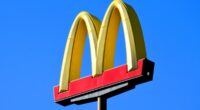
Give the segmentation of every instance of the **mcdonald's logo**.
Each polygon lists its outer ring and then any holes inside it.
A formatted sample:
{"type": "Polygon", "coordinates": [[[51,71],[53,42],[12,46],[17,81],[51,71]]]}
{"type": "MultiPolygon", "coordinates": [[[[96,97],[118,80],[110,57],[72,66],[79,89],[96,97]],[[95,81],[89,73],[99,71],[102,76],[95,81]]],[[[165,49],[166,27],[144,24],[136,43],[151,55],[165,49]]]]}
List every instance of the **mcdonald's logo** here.
{"type": "MultiPolygon", "coordinates": [[[[69,33],[64,55],[61,72],[60,81],[59,85],[54,87],[54,97],[56,102],[65,105],[71,104],[84,99],[87,100],[83,97],[89,93],[89,94],[102,90],[101,91],[109,87],[114,87],[110,92],[114,92],[116,88],[125,87],[130,88],[131,85],[134,86],[137,84],[151,80],[152,78],[154,63],[146,59],[146,54],[145,45],[144,41],[141,27],[137,15],[131,6],[125,3],[120,0],[114,0],[110,5],[107,10],[103,19],[102,23],[94,16],[87,12],[82,12],[78,14],[73,23],[71,29],[69,33]],[[116,68],[114,68],[114,57],[116,45],[116,40],[119,26],[121,21],[124,32],[124,34],[126,49],[126,58],[127,64],[116,68]],[[86,38],[86,34],[88,34],[90,46],[92,67],[92,75],[84,78],[80,78],[80,73],[82,58],[83,51],[86,38]],[[127,85],[119,86],[119,84],[125,83],[127,81],[127,85]]],[[[93,98],[98,96],[92,95],[93,98]]]]}

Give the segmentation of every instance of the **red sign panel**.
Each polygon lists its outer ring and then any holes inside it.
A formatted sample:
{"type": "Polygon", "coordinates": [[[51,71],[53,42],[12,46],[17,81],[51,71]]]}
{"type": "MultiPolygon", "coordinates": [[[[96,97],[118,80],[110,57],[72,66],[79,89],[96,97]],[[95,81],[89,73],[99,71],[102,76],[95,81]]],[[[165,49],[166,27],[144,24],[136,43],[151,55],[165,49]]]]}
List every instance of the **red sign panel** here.
{"type": "MultiPolygon", "coordinates": [[[[131,85],[128,85],[133,87],[137,84],[151,80],[152,80],[153,71],[154,65],[154,63],[146,59],[142,59],[138,61],[138,68],[130,72],[127,72],[127,65],[120,66],[116,68],[105,71],[101,76],[95,77],[90,76],[82,78],[78,80],[73,81],[69,83],[69,90],[64,92],[59,93],[59,86],[55,86],[54,89],[54,97],[56,102],[61,104],[63,105],[67,105],[72,103],[72,99],[89,93],[101,90],[105,88],[111,87],[117,85],[121,84],[119,83],[129,82],[130,84],[131,85]],[[130,83],[133,82],[135,83],[130,83]]],[[[115,92],[117,91],[112,91],[115,92]]]]}

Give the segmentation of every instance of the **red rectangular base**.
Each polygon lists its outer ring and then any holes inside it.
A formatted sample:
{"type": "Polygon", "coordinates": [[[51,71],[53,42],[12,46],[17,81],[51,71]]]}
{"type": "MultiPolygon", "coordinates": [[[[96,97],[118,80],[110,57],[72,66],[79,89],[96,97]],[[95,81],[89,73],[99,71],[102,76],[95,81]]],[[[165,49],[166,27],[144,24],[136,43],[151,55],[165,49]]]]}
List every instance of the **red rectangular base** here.
{"type": "Polygon", "coordinates": [[[59,93],[59,86],[55,86],[54,89],[54,97],[56,102],[61,104],[63,105],[67,105],[71,103],[70,100],[70,99],[86,94],[90,92],[98,91],[98,90],[116,85],[123,82],[129,82],[131,81],[135,83],[130,83],[134,86],[137,84],[142,83],[147,81],[152,80],[153,73],[154,63],[146,59],[142,59],[138,61],[138,68],[132,71],[128,72],[127,71],[127,65],[120,66],[116,68],[111,69],[104,72],[103,73],[101,76],[94,77],[90,76],[82,78],[78,80],[73,81],[69,83],[69,90],[61,93],[59,93]]]}

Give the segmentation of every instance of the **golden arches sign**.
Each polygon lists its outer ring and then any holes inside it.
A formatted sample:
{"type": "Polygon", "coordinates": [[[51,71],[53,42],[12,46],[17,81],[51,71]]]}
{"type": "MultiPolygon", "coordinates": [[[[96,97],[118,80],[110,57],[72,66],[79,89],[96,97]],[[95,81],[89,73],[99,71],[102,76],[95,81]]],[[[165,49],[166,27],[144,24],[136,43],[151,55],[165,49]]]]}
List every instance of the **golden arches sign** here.
{"type": "Polygon", "coordinates": [[[116,40],[119,26],[121,20],[123,25],[125,40],[126,47],[127,63],[128,71],[130,71],[137,68],[137,61],[142,58],[146,58],[146,53],[144,41],[142,32],[140,24],[137,16],[134,10],[128,5],[124,3],[120,0],[114,0],[110,5],[107,10],[101,25],[99,20],[95,17],[87,12],[81,12],[75,19],[71,28],[68,38],[65,50],[62,67],[59,88],[59,92],[62,92],[68,90],[68,83],[73,80],[80,78],[80,71],[81,67],[82,57],[87,32],[89,39],[91,54],[92,70],[92,76],[94,77],[102,74],[102,72],[108,69],[113,67],[114,63],[114,57],[116,44],[116,40]]]}

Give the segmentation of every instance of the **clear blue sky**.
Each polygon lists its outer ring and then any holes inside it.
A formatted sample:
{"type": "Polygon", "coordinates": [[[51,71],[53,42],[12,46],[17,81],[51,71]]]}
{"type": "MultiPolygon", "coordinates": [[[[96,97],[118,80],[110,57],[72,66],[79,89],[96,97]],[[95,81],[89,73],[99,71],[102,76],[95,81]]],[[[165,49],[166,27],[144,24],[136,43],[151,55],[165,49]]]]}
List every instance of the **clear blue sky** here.
{"type": "MultiPolygon", "coordinates": [[[[79,12],[84,10],[88,11],[102,20],[105,12],[112,0],[1,0],[0,3],[0,110],[96,110],[96,102],[91,103],[78,106],[72,105],[64,107],[54,103],[53,96],[53,86],[58,84],[59,80],[63,54],[68,33],[74,18],[79,12]]],[[[199,82],[200,74],[199,70],[200,54],[200,33],[200,11],[200,4],[199,0],[123,0],[127,3],[134,7],[139,17],[143,30],[147,50],[148,58],[156,63],[155,68],[154,81],[137,86],[135,89],[114,97],[108,100],[108,110],[200,110],[200,89],[199,82]]],[[[120,65],[125,63],[125,51],[123,35],[123,30],[120,26],[115,62],[115,66],[120,65]]],[[[91,74],[91,70],[89,51],[89,45],[87,40],[84,56],[82,71],[81,75],[84,76],[91,74]]]]}

